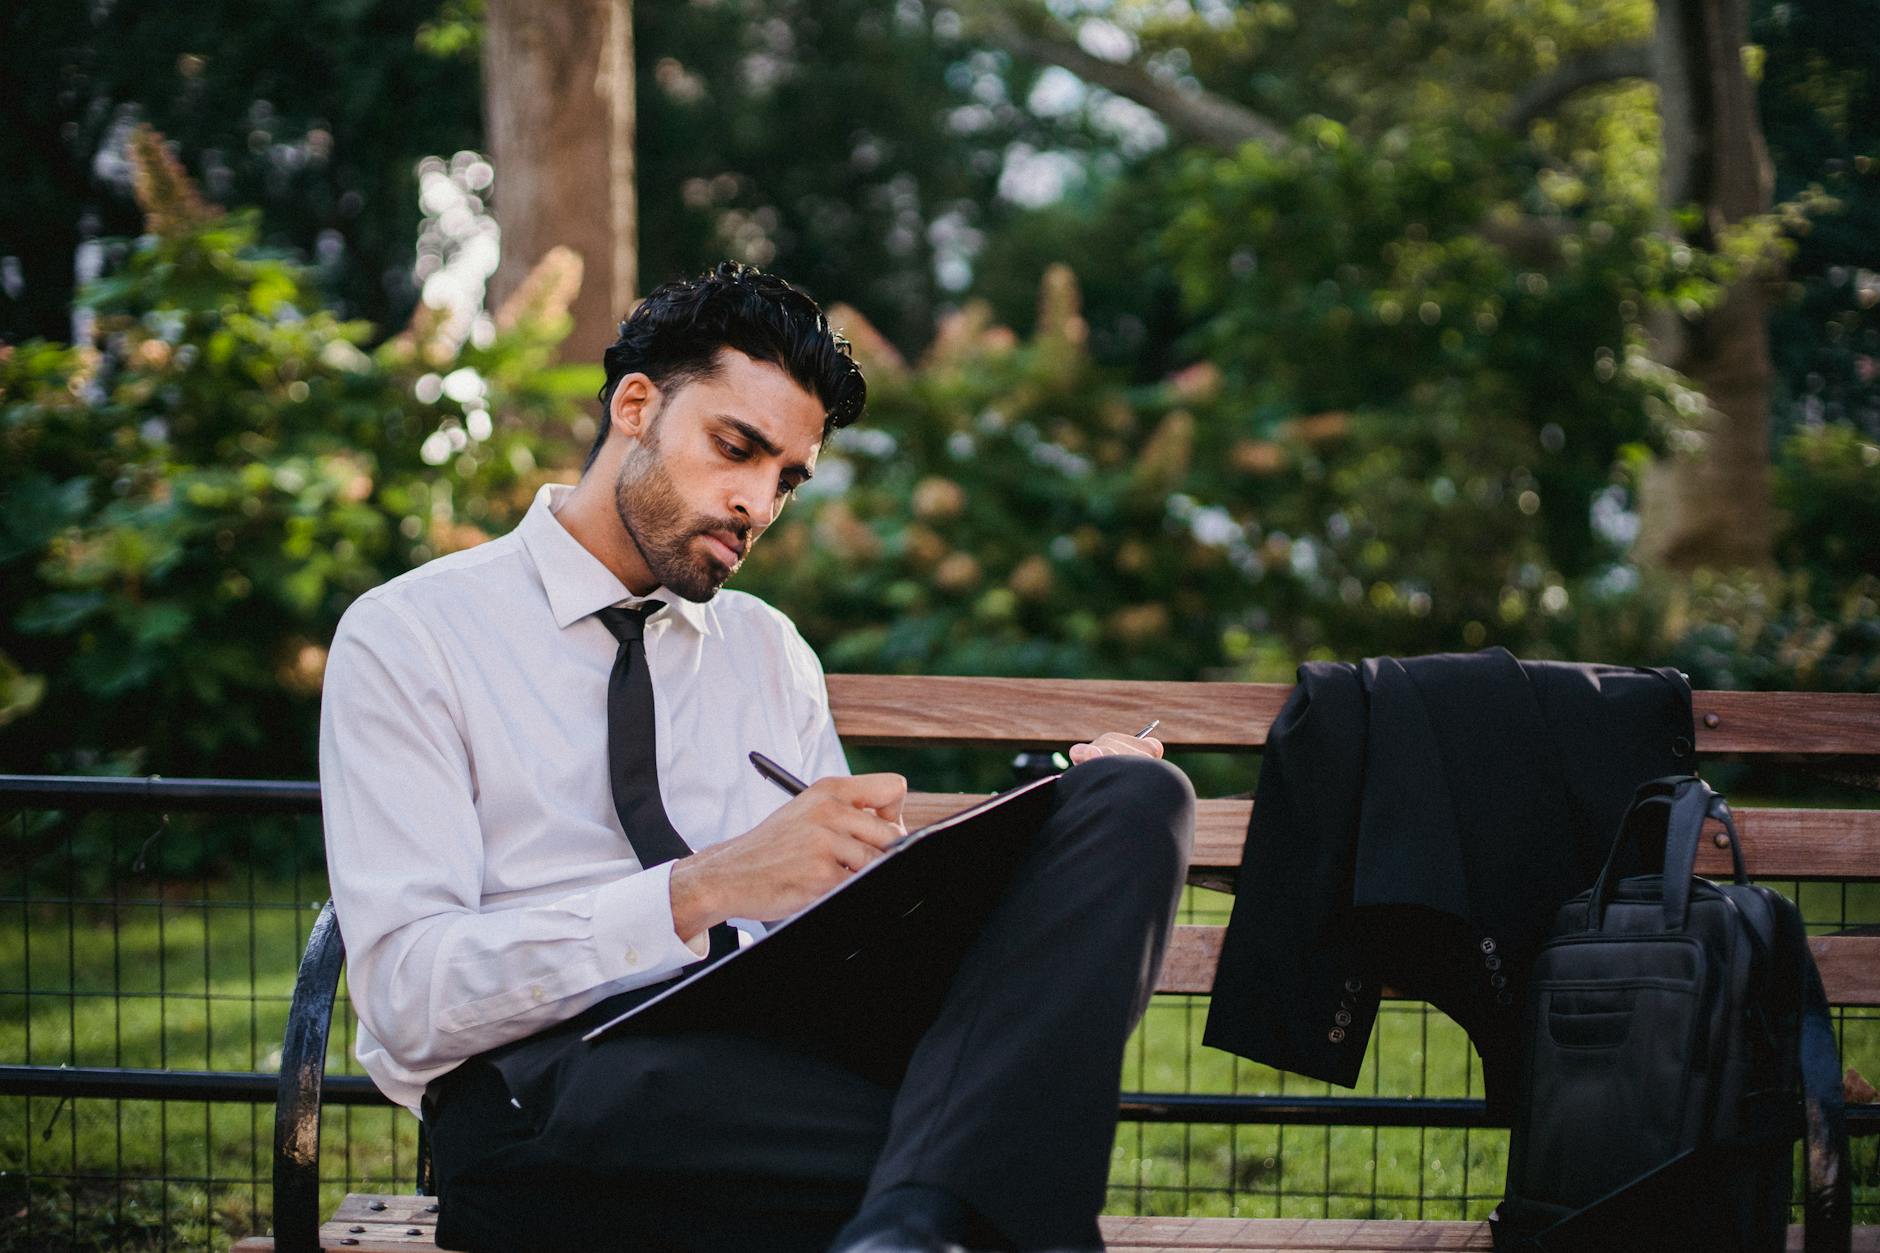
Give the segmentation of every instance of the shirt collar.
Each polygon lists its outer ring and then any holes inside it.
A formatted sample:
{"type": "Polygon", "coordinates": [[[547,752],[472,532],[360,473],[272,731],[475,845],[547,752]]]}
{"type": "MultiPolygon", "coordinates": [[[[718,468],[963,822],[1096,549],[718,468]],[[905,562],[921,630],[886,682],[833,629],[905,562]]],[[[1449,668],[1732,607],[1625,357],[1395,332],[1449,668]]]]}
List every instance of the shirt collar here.
{"type": "Polygon", "coordinates": [[[554,516],[574,490],[569,484],[542,485],[517,530],[536,566],[558,627],[563,628],[608,606],[620,604],[636,605],[646,599],[658,599],[666,604],[652,620],[679,619],[702,635],[712,634],[709,606],[683,598],[663,586],[644,597],[636,596],[554,516]]]}

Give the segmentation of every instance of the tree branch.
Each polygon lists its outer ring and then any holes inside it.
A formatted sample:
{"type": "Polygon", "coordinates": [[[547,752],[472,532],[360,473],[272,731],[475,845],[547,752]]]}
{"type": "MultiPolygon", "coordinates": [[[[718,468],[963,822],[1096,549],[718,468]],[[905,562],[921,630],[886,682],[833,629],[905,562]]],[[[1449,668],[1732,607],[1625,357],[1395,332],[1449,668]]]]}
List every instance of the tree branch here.
{"type": "MultiPolygon", "coordinates": [[[[1293,142],[1278,124],[1228,98],[1205,90],[1192,96],[1158,80],[1139,65],[1102,60],[1058,35],[1024,30],[1004,14],[981,21],[979,34],[1018,56],[1066,69],[1086,82],[1131,100],[1154,112],[1169,128],[1188,141],[1231,153],[1245,143],[1256,140],[1282,150],[1293,142]]],[[[1570,60],[1520,94],[1504,116],[1503,124],[1518,135],[1577,91],[1606,82],[1653,77],[1651,45],[1642,43],[1595,48],[1570,60]]],[[[1511,214],[1486,218],[1480,226],[1482,236],[1523,264],[1545,269],[1559,265],[1564,223],[1511,214]]]]}
{"type": "Polygon", "coordinates": [[[1128,99],[1154,112],[1169,128],[1191,141],[1230,152],[1254,139],[1278,148],[1290,146],[1290,139],[1281,127],[1237,102],[1207,91],[1191,96],[1161,81],[1136,64],[1107,61],[1091,55],[1074,43],[1054,37],[1023,32],[1007,23],[994,24],[987,32],[989,37],[1017,55],[1064,68],[1085,81],[1128,99]]]}
{"type": "Polygon", "coordinates": [[[1524,135],[1533,122],[1550,114],[1569,96],[1588,87],[1626,79],[1654,77],[1651,45],[1643,42],[1603,47],[1584,52],[1562,64],[1550,75],[1531,84],[1517,96],[1503,117],[1503,126],[1514,134],[1524,135]]]}

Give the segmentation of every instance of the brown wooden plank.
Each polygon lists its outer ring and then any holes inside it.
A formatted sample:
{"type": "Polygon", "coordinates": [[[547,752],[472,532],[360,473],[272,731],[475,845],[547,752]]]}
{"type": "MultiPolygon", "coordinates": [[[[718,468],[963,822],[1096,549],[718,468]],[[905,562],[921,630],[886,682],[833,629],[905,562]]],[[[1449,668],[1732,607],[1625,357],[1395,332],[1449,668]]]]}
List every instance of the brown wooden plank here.
{"type": "Polygon", "coordinates": [[[319,1236],[321,1248],[336,1253],[413,1253],[417,1250],[436,1249],[435,1228],[409,1229],[380,1225],[368,1226],[330,1222],[320,1225],[319,1236]],[[353,1227],[362,1227],[361,1232],[354,1232],[353,1227]],[[408,1230],[419,1234],[407,1234],[408,1230]]]}
{"type": "Polygon", "coordinates": [[[1869,1006],[1880,1005],[1880,936],[1867,935],[1813,936],[1810,942],[1828,999],[1833,1004],[1869,1006]]]}
{"type": "Polygon", "coordinates": [[[1700,691],[1693,694],[1699,754],[1791,757],[1825,755],[1880,755],[1880,694],[1849,693],[1700,691]]]}
{"type": "MultiPolygon", "coordinates": [[[[934,745],[970,744],[991,747],[1061,746],[1105,730],[1131,730],[1159,717],[1158,737],[1172,747],[1211,750],[1256,750],[1292,688],[1285,684],[1173,682],[837,674],[827,680],[839,734],[857,744],[934,745]]],[[[1694,692],[1699,755],[1799,757],[1824,756],[1880,756],[1880,693],[1694,692]]]]}
{"type": "MultiPolygon", "coordinates": [[[[1142,1218],[1104,1217],[1101,1222],[1104,1239],[1109,1248],[1144,1253],[1154,1249],[1173,1253],[1201,1253],[1205,1250],[1232,1250],[1236,1253],[1276,1253],[1293,1250],[1342,1250],[1351,1253],[1384,1253],[1433,1250],[1469,1251],[1493,1248],[1488,1226],[1482,1222],[1448,1222],[1375,1219],[1327,1219],[1142,1218]]],[[[1880,1225],[1855,1226],[1852,1247],[1855,1253],[1880,1253],[1880,1225]]],[[[1798,1253],[1803,1247],[1803,1226],[1790,1226],[1785,1247],[1798,1253]]]]}
{"type": "Polygon", "coordinates": [[[1172,747],[1192,749],[1247,749],[1263,744],[1265,731],[1290,691],[1288,685],[835,674],[827,680],[838,732],[845,741],[859,744],[972,745],[991,747],[1060,747],[1111,730],[1133,733],[1152,720],[1162,720],[1156,736],[1172,747]]]}
{"type": "Polygon", "coordinates": [[[320,1248],[331,1253],[413,1253],[417,1250],[435,1249],[435,1228],[425,1228],[417,1235],[404,1234],[405,1229],[385,1227],[368,1228],[364,1234],[353,1234],[350,1225],[327,1223],[319,1227],[320,1248]]]}
{"type": "MultiPolygon", "coordinates": [[[[1299,1250],[1342,1250],[1357,1253],[1422,1250],[1472,1251],[1490,1248],[1485,1223],[1388,1220],[1384,1219],[1328,1220],[1207,1218],[1201,1219],[1103,1216],[1100,1223],[1108,1247],[1142,1253],[1157,1249],[1171,1253],[1203,1253],[1207,1250],[1231,1250],[1235,1253],[1280,1253],[1299,1250]]],[[[397,1234],[330,1232],[331,1222],[321,1228],[322,1246],[331,1253],[404,1253],[431,1246],[429,1234],[421,1238],[397,1234]],[[352,1245],[340,1245],[343,1238],[359,1241],[352,1245]]],[[[1880,1253],[1880,1226],[1866,1225],[1853,1228],[1853,1253],[1880,1253]]],[[[234,1244],[232,1253],[273,1253],[275,1243],[271,1237],[249,1237],[234,1244]]],[[[1803,1227],[1790,1226],[1785,1248],[1798,1253],[1803,1247],[1803,1227]]]]}
{"type": "Polygon", "coordinates": [[[1154,1249],[1191,1251],[1225,1249],[1258,1253],[1268,1250],[1339,1250],[1360,1251],[1414,1250],[1443,1251],[1486,1250],[1493,1246],[1486,1223],[1353,1219],[1118,1218],[1108,1216],[1100,1221],[1105,1241],[1110,1248],[1137,1250],[1154,1249]]]}
{"type": "Polygon", "coordinates": [[[1176,927],[1166,954],[1156,990],[1161,993],[1210,994],[1218,964],[1224,928],[1212,926],[1181,925],[1176,927]]]}
{"type": "MultiPolygon", "coordinates": [[[[1817,936],[1810,940],[1829,1001],[1839,1005],[1867,1006],[1880,1005],[1880,936],[1869,935],[1817,936]]],[[[1207,994],[1211,991],[1225,928],[1209,926],[1178,926],[1171,942],[1157,990],[1166,993],[1207,994]]],[[[1384,990],[1387,997],[1396,996],[1391,989],[1384,990]]]]}
{"type": "Polygon", "coordinates": [[[332,1221],[339,1222],[409,1226],[434,1226],[437,1221],[437,1198],[410,1194],[347,1194],[334,1212],[332,1221]]]}
{"type": "MultiPolygon", "coordinates": [[[[1880,810],[1750,807],[1734,810],[1749,874],[1764,878],[1880,879],[1880,810]]],[[[1728,838],[1719,824],[1712,824],[1710,835],[1700,846],[1697,873],[1720,878],[1731,874],[1731,860],[1726,846],[1719,846],[1715,840],[1728,838]]]]}
{"type": "MultiPolygon", "coordinates": [[[[1735,810],[1750,874],[1763,878],[1880,879],[1880,810],[1853,810],[1750,807],[1735,810]]],[[[1237,870],[1253,805],[1251,800],[1200,800],[1197,809],[1193,866],[1205,870],[1237,870]]],[[[936,821],[985,798],[983,794],[948,793],[909,793],[903,814],[910,829],[936,821]]],[[[1731,863],[1728,851],[1708,839],[1700,849],[1698,873],[1715,878],[1730,875],[1731,863]]],[[[1723,835],[1721,826],[1713,824],[1712,837],[1723,835]]]]}

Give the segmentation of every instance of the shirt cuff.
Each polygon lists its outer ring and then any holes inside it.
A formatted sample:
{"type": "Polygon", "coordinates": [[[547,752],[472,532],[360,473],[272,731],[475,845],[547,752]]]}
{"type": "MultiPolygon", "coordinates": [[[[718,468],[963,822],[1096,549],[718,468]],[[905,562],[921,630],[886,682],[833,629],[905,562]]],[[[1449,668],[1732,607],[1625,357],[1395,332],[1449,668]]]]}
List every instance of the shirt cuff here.
{"type": "Polygon", "coordinates": [[[671,861],[598,888],[594,893],[593,930],[601,976],[607,982],[631,978],[642,985],[664,978],[706,954],[706,937],[699,936],[700,948],[694,949],[677,937],[671,908],[670,887],[671,861]]]}

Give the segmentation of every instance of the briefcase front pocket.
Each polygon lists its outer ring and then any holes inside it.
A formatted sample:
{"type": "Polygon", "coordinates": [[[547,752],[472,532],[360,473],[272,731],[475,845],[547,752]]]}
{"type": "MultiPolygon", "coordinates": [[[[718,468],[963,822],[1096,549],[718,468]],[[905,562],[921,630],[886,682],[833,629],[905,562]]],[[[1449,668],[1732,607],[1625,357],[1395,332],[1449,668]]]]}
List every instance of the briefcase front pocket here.
{"type": "Polygon", "coordinates": [[[1700,1113],[1690,1108],[1704,1015],[1702,951],[1685,940],[1607,939],[1591,944],[1576,939],[1549,946],[1537,961],[1528,1021],[1531,1064],[1522,1090],[1528,1113],[1526,1141],[1517,1148],[1517,1164],[1524,1197],[1564,1205],[1581,1205],[1666,1161],[1685,1146],[1700,1113]]]}

